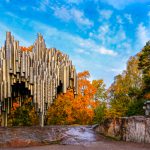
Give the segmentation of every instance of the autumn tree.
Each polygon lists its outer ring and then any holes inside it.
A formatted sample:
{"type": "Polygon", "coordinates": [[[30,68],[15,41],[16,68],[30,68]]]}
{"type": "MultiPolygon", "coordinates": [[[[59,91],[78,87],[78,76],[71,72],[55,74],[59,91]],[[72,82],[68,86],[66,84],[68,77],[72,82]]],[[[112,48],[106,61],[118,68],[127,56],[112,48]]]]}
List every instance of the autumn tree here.
{"type": "Polygon", "coordinates": [[[87,124],[92,123],[94,115],[94,109],[96,108],[97,104],[97,103],[94,99],[94,97],[97,91],[97,88],[93,86],[93,84],[89,81],[90,73],[88,71],[84,71],[84,72],[78,74],[78,83],[79,87],[78,85],[79,90],[77,91],[79,91],[77,99],[79,104],[80,108],[78,108],[78,104],[74,105],[79,109],[76,109],[77,113],[75,113],[79,115],[77,117],[78,119],[78,123],[81,124],[87,124]]]}
{"type": "Polygon", "coordinates": [[[28,47],[26,47],[20,46],[21,51],[25,51],[23,52],[28,51],[32,51],[33,47],[33,45],[32,45],[28,47]]]}
{"type": "Polygon", "coordinates": [[[57,98],[53,103],[49,109],[47,115],[47,123],[50,124],[55,124],[59,125],[64,124],[73,124],[75,121],[74,114],[73,116],[73,111],[74,95],[72,90],[68,90],[66,94],[60,93],[62,94],[59,94],[57,98]]]}
{"type": "Polygon", "coordinates": [[[24,126],[33,125],[37,125],[39,120],[38,117],[37,112],[36,114],[35,109],[33,105],[32,104],[32,98],[29,98],[25,99],[22,103],[22,105],[19,104],[19,96],[17,99],[16,97],[13,103],[13,108],[12,106],[11,111],[8,117],[8,122],[9,126],[24,126]]]}
{"type": "Polygon", "coordinates": [[[75,98],[72,90],[68,90],[66,94],[61,93],[57,98],[49,109],[47,114],[48,124],[92,124],[93,122],[94,115],[94,111],[98,104],[97,100],[96,102],[94,97],[98,90],[101,91],[99,88],[99,86],[103,87],[103,81],[100,80],[96,82],[95,80],[94,83],[96,84],[91,83],[89,79],[90,75],[91,74],[87,71],[82,72],[78,73],[78,94],[75,98]]]}

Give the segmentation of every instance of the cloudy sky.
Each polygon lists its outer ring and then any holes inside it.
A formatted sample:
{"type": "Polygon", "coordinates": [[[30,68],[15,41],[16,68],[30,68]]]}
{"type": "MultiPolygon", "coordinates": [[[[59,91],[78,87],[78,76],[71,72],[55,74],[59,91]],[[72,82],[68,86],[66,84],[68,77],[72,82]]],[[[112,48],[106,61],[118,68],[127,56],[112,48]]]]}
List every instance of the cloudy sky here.
{"type": "Polygon", "coordinates": [[[91,74],[91,79],[98,79],[103,78],[108,87],[113,81],[114,76],[120,73],[125,69],[127,60],[141,50],[146,41],[150,40],[150,0],[0,0],[0,47],[4,42],[6,31],[11,31],[17,40],[20,40],[20,45],[28,46],[34,43],[39,31],[44,37],[48,48],[49,47],[55,47],[69,55],[76,67],[78,72],[86,70],[89,70],[91,74]]]}

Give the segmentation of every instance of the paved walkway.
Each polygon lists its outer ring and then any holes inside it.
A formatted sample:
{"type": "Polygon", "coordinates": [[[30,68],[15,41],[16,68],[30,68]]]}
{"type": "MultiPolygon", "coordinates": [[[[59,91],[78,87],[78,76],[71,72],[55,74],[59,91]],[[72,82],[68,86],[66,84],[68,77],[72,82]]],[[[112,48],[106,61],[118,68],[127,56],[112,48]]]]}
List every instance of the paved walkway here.
{"type": "Polygon", "coordinates": [[[0,149],[1,150],[150,150],[150,145],[141,144],[133,143],[129,143],[114,141],[107,140],[105,141],[101,141],[88,144],[84,145],[53,145],[33,147],[19,148],[12,148],[0,149]]]}
{"type": "Polygon", "coordinates": [[[129,142],[117,141],[105,137],[95,133],[90,127],[86,126],[76,126],[78,127],[70,126],[63,126],[65,127],[59,126],[50,126],[52,127],[37,128],[33,128],[29,127],[25,128],[8,128],[4,129],[4,128],[0,130],[0,137],[1,147],[3,144],[1,143],[9,141],[9,145],[5,145],[9,147],[15,147],[13,148],[0,148],[0,150],[150,150],[150,144],[142,144],[129,142]],[[60,145],[54,144],[56,145],[35,146],[32,145],[37,145],[45,143],[46,144],[53,144],[50,142],[57,138],[56,142],[59,138],[61,139],[59,143],[60,143],[60,145]],[[24,148],[22,146],[29,146],[24,148]],[[37,142],[33,143],[33,141],[34,140],[37,142]],[[17,139],[14,141],[12,140],[17,139]],[[17,147],[19,148],[14,148],[17,147]]]}

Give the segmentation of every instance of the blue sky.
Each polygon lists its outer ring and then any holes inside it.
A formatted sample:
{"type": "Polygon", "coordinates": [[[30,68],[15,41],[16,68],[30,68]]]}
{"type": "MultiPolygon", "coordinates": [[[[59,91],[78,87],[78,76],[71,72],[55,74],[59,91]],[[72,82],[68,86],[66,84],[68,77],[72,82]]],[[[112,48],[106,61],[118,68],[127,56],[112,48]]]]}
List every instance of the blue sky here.
{"type": "Polygon", "coordinates": [[[141,50],[146,41],[150,40],[150,0],[0,0],[0,45],[3,45],[6,31],[11,31],[17,40],[20,40],[20,45],[28,46],[34,43],[38,32],[39,32],[44,36],[47,47],[55,47],[60,50],[69,55],[77,69],[78,72],[86,70],[89,70],[91,74],[91,79],[104,79],[104,81],[107,85],[107,87],[113,82],[114,76],[120,73],[125,69],[127,60],[141,50]]]}

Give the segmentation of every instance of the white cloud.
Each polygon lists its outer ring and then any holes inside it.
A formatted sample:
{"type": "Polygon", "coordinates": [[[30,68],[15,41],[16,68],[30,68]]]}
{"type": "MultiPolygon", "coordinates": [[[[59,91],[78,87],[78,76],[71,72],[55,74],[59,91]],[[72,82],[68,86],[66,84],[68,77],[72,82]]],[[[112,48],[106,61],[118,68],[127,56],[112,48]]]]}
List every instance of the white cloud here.
{"type": "MultiPolygon", "coordinates": [[[[70,34],[66,32],[61,31],[53,27],[49,26],[46,25],[38,22],[32,22],[32,26],[36,26],[40,27],[37,29],[43,33],[44,33],[44,37],[47,37],[50,41],[55,40],[56,43],[57,41],[57,45],[61,45],[61,47],[66,46],[66,42],[68,47],[68,48],[78,53],[84,53],[88,54],[97,53],[105,55],[116,56],[117,53],[112,50],[108,49],[107,49],[104,47],[102,47],[97,43],[93,40],[91,39],[85,39],[79,36],[70,34]],[[61,40],[59,39],[62,38],[61,40]],[[59,42],[61,43],[58,43],[59,42]]],[[[35,30],[37,30],[36,27],[35,30]]]]}
{"type": "Polygon", "coordinates": [[[54,15],[58,18],[66,22],[71,21],[71,20],[75,22],[76,24],[80,26],[81,25],[86,26],[88,27],[93,26],[93,22],[89,20],[89,19],[85,17],[84,12],[74,8],[70,9],[68,9],[65,7],[57,7],[55,8],[54,9],[54,15]]]}
{"type": "Polygon", "coordinates": [[[150,29],[143,25],[145,24],[141,23],[140,23],[137,28],[137,34],[136,32],[137,38],[137,44],[140,45],[140,48],[144,46],[149,39],[150,41],[150,29]]]}
{"type": "Polygon", "coordinates": [[[101,26],[100,26],[98,30],[99,32],[100,34],[100,32],[104,34],[105,34],[109,32],[109,28],[110,28],[109,24],[105,24],[101,26]]]}
{"type": "Polygon", "coordinates": [[[91,54],[87,51],[83,49],[78,49],[74,52],[81,54],[84,54],[89,55],[91,54]]]}
{"type": "Polygon", "coordinates": [[[35,0],[35,5],[31,5],[31,9],[36,10],[34,11],[46,12],[46,13],[50,11],[52,9],[54,9],[55,4],[56,6],[59,5],[59,1],[55,1],[55,3],[54,3],[50,0],[37,0],[36,2],[35,0]]]}
{"type": "Polygon", "coordinates": [[[105,3],[109,3],[108,4],[113,6],[114,8],[119,9],[123,9],[126,5],[130,4],[128,3],[134,0],[125,0],[127,1],[123,0],[101,0],[105,2],[105,3]]]}
{"type": "Polygon", "coordinates": [[[106,43],[108,36],[109,38],[109,34],[111,34],[110,27],[111,26],[107,23],[104,24],[99,27],[97,32],[95,33],[95,37],[101,41],[104,46],[107,42],[106,43]]]}
{"type": "Polygon", "coordinates": [[[130,54],[131,56],[131,52],[133,48],[132,49],[133,44],[132,46],[132,40],[127,36],[125,31],[122,25],[121,24],[118,28],[118,26],[112,26],[112,25],[108,23],[105,23],[101,25],[98,29],[98,30],[91,33],[90,34],[89,36],[94,39],[98,41],[102,46],[107,47],[108,47],[108,51],[110,49],[116,50],[118,53],[118,55],[126,55],[124,54],[128,55],[130,54]]]}
{"type": "Polygon", "coordinates": [[[72,9],[71,11],[72,17],[74,17],[75,22],[76,22],[82,25],[92,26],[93,25],[93,21],[92,23],[88,18],[85,17],[83,12],[79,10],[75,9],[72,9]]]}
{"type": "Polygon", "coordinates": [[[124,14],[124,16],[128,21],[130,24],[133,24],[133,20],[131,14],[124,14]]]}
{"type": "Polygon", "coordinates": [[[107,20],[110,19],[113,13],[113,11],[112,10],[108,10],[104,9],[99,11],[100,16],[100,20],[105,19],[107,20]]]}
{"type": "Polygon", "coordinates": [[[78,4],[84,1],[82,0],[66,0],[67,3],[71,3],[78,4]]]}
{"type": "MultiPolygon", "coordinates": [[[[38,9],[41,11],[46,11],[48,6],[50,5],[50,1],[48,0],[40,0],[38,6],[39,4],[39,8],[38,9]]],[[[36,9],[37,9],[38,8],[36,8],[36,9]]]]}
{"type": "Polygon", "coordinates": [[[118,15],[117,17],[116,15],[116,20],[118,24],[123,24],[124,23],[122,18],[120,18],[122,17],[118,15]]]}
{"type": "Polygon", "coordinates": [[[148,0],[98,0],[96,1],[101,1],[106,3],[112,6],[117,9],[123,9],[127,6],[134,3],[146,3],[150,1],[148,0]]]}
{"type": "Polygon", "coordinates": [[[112,50],[108,49],[107,49],[104,47],[99,47],[101,48],[97,51],[101,54],[106,54],[110,55],[115,56],[118,54],[112,50]]]}
{"type": "Polygon", "coordinates": [[[148,15],[149,18],[150,16],[150,10],[147,15],[148,15]]]}
{"type": "MultiPolygon", "coordinates": [[[[123,70],[123,68],[111,68],[109,71],[113,72],[117,74],[121,74],[123,70]]],[[[125,70],[125,67],[124,68],[125,70]]]]}
{"type": "Polygon", "coordinates": [[[89,37],[93,37],[94,33],[93,35],[93,32],[89,32],[89,37]]]}
{"type": "Polygon", "coordinates": [[[106,24],[103,24],[99,27],[97,32],[94,33],[96,34],[93,34],[94,37],[100,41],[102,41],[100,42],[104,45],[113,45],[111,44],[117,45],[125,41],[127,38],[126,34],[122,26],[119,27],[119,29],[114,26],[112,26],[108,23],[104,23],[106,24]]]}
{"type": "Polygon", "coordinates": [[[62,20],[67,22],[68,21],[72,19],[71,14],[71,13],[67,8],[63,7],[59,8],[60,7],[56,7],[55,9],[54,7],[54,14],[57,18],[62,19],[62,20]]]}

